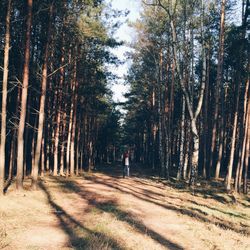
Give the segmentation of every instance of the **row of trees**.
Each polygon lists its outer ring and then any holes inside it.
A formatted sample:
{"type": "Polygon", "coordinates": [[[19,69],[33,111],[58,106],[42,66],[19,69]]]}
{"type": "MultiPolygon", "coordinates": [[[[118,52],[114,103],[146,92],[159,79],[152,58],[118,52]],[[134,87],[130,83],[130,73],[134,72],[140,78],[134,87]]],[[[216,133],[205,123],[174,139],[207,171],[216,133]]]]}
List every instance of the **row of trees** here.
{"type": "Polygon", "coordinates": [[[195,1],[191,0],[153,0],[144,2],[141,19],[134,24],[138,34],[137,41],[133,44],[134,52],[131,56],[133,62],[127,80],[131,87],[130,91],[127,95],[128,100],[127,105],[128,112],[125,123],[125,131],[127,135],[127,142],[134,146],[137,160],[157,170],[161,176],[168,178],[172,175],[176,175],[177,179],[189,179],[191,186],[195,184],[198,174],[208,179],[224,177],[226,189],[231,190],[231,183],[234,176],[234,187],[237,192],[243,191],[247,193],[247,180],[250,152],[250,108],[249,85],[249,19],[250,5],[249,0],[242,2],[242,13],[238,10],[232,8],[237,2],[228,0],[195,1]],[[242,15],[241,23],[236,22],[236,17],[242,15]]]}
{"type": "MultiPolygon", "coordinates": [[[[107,48],[118,46],[117,42],[111,37],[112,29],[117,26],[110,18],[121,15],[105,6],[102,0],[69,0],[57,1],[49,0],[35,1],[29,0],[23,1],[5,0],[0,2],[0,59],[2,66],[0,72],[1,85],[2,89],[0,99],[2,104],[1,121],[0,164],[0,193],[2,194],[7,183],[16,175],[16,189],[23,189],[23,176],[31,174],[33,189],[37,188],[38,175],[49,171],[56,175],[72,176],[79,173],[83,168],[90,169],[94,164],[94,160],[105,151],[97,142],[98,136],[109,145],[109,140],[101,132],[112,115],[117,113],[111,99],[111,93],[108,88],[108,82],[113,76],[107,69],[107,64],[117,63],[117,59],[111,55],[107,48]]],[[[118,118],[113,122],[118,124],[118,118]]]]}

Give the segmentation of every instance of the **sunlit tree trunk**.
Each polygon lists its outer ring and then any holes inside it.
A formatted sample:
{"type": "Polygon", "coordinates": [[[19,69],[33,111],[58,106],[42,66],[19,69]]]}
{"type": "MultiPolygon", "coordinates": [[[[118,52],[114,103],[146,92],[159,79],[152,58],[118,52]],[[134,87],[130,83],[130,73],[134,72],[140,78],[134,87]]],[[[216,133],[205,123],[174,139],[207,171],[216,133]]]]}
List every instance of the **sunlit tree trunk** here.
{"type": "Polygon", "coordinates": [[[233,130],[231,142],[230,156],[229,160],[228,167],[227,175],[225,184],[226,186],[227,191],[230,191],[231,189],[231,183],[233,167],[234,157],[235,153],[236,137],[238,121],[239,103],[240,85],[239,78],[238,76],[236,79],[236,100],[235,112],[234,115],[233,130]]]}
{"type": "Polygon", "coordinates": [[[163,71],[162,73],[163,67],[163,58],[162,49],[160,50],[159,59],[160,59],[158,67],[158,84],[157,88],[158,90],[158,131],[159,149],[159,159],[160,169],[161,175],[167,177],[168,179],[168,169],[166,169],[164,168],[163,147],[163,143],[162,145],[163,139],[162,120],[162,93],[163,71]]]}
{"type": "Polygon", "coordinates": [[[11,0],[9,0],[8,3],[6,19],[5,43],[4,52],[4,64],[3,73],[2,94],[2,103],[1,124],[1,131],[0,152],[0,196],[4,193],[5,171],[5,163],[6,165],[5,157],[6,135],[6,125],[7,107],[7,103],[8,81],[8,76],[9,71],[8,69],[9,65],[9,61],[10,39],[10,29],[11,7],[11,0]]]}
{"type": "Polygon", "coordinates": [[[79,163],[80,163],[79,159],[81,156],[81,148],[80,150],[81,146],[81,122],[80,120],[80,124],[78,128],[77,129],[77,138],[76,153],[76,174],[78,177],[79,173],[79,163]]]}
{"type": "Polygon", "coordinates": [[[207,77],[205,91],[204,114],[203,127],[204,125],[203,148],[203,167],[202,172],[203,178],[207,178],[207,174],[208,156],[208,144],[209,146],[208,135],[209,131],[208,127],[208,106],[210,89],[209,86],[210,78],[209,74],[210,70],[210,54],[211,54],[210,50],[210,46],[208,46],[207,65],[207,77]]]}
{"type": "MultiPolygon", "coordinates": [[[[37,189],[38,174],[39,168],[39,164],[41,156],[41,150],[43,135],[44,128],[45,112],[45,102],[46,96],[47,82],[47,78],[48,72],[47,74],[48,62],[49,47],[50,39],[50,34],[51,24],[52,20],[49,21],[49,23],[47,33],[47,39],[45,47],[44,56],[44,60],[42,72],[41,92],[40,101],[40,105],[38,123],[38,129],[36,147],[35,151],[34,166],[32,166],[33,170],[32,171],[32,187],[33,189],[37,189]]],[[[52,15],[53,7],[51,4],[50,9],[50,19],[52,18],[52,15]]],[[[44,164],[44,162],[41,163],[44,164]]]]}
{"type": "Polygon", "coordinates": [[[72,130],[70,150],[70,175],[73,176],[74,176],[75,172],[75,135],[76,131],[77,113],[77,104],[78,94],[77,96],[78,83],[76,79],[75,79],[76,81],[75,86],[76,84],[75,88],[74,101],[73,100],[74,105],[72,126],[72,130]]]}
{"type": "Polygon", "coordinates": [[[248,101],[248,112],[247,119],[246,130],[247,132],[245,136],[246,136],[246,142],[245,159],[245,167],[243,183],[243,190],[244,194],[247,194],[248,190],[248,178],[247,180],[249,167],[250,149],[250,101],[248,101]]]}
{"type": "Polygon", "coordinates": [[[33,0],[27,0],[27,7],[28,11],[26,27],[26,34],[25,36],[26,40],[25,47],[24,60],[23,79],[22,86],[21,105],[20,118],[18,130],[17,148],[17,166],[16,187],[18,189],[22,189],[23,187],[23,175],[24,153],[24,140],[23,135],[24,137],[25,123],[26,114],[27,98],[28,91],[29,77],[29,72],[30,50],[31,29],[32,19],[32,8],[33,0]]]}
{"type": "Polygon", "coordinates": [[[184,162],[184,152],[185,134],[185,109],[186,111],[185,99],[183,95],[182,102],[182,109],[181,124],[180,131],[181,129],[180,142],[180,151],[179,164],[177,176],[177,180],[180,180],[182,177],[184,162]]]}
{"type": "Polygon", "coordinates": [[[62,100],[62,96],[64,77],[65,72],[63,66],[65,62],[65,57],[64,52],[65,54],[64,41],[64,32],[62,35],[62,42],[63,44],[61,52],[61,61],[60,78],[58,88],[58,102],[57,104],[58,108],[56,118],[55,130],[54,157],[54,167],[53,174],[55,177],[58,173],[58,159],[59,145],[60,129],[61,119],[62,113],[61,115],[62,109],[62,104],[63,106],[62,100]]]}
{"type": "MultiPolygon", "coordinates": [[[[244,119],[243,123],[244,127],[243,125],[244,130],[243,135],[242,152],[240,161],[239,162],[239,176],[237,181],[235,184],[235,191],[236,189],[239,193],[241,189],[241,187],[242,177],[244,164],[244,160],[247,155],[248,155],[249,149],[249,145],[250,141],[248,139],[248,132],[249,124],[248,120],[249,118],[250,106],[250,102],[249,97],[250,99],[249,88],[249,75],[248,77],[245,89],[244,104],[244,115],[243,119],[244,119]]],[[[250,68],[250,61],[248,64],[248,72],[250,72],[249,66],[250,68]]],[[[247,168],[247,165],[244,166],[247,168]]]]}
{"type": "MultiPolygon", "coordinates": [[[[155,150],[156,146],[156,139],[157,125],[156,127],[154,116],[152,116],[152,121],[151,125],[152,129],[152,142],[151,140],[152,146],[151,144],[152,148],[152,160],[151,158],[152,164],[152,168],[154,171],[155,167],[155,154],[156,148],[155,150]]],[[[151,107],[152,109],[153,115],[155,111],[156,102],[155,91],[155,87],[153,87],[152,98],[152,107],[151,107]]]]}
{"type": "MultiPolygon", "coordinates": [[[[221,0],[221,9],[220,30],[219,47],[218,56],[217,75],[216,79],[215,94],[215,110],[213,116],[212,140],[211,145],[210,158],[210,162],[208,170],[209,170],[208,174],[208,178],[212,177],[211,176],[211,172],[213,167],[213,161],[216,148],[217,127],[219,114],[219,91],[221,87],[221,84],[223,76],[224,53],[225,30],[225,12],[226,0],[221,0]]],[[[220,170],[216,170],[217,174],[220,170]]]]}
{"type": "MultiPolygon", "coordinates": [[[[218,125],[220,129],[219,130],[219,148],[217,160],[215,175],[215,179],[218,179],[220,175],[221,164],[223,159],[224,140],[224,112],[222,107],[221,116],[221,118],[218,125]]],[[[223,104],[224,100],[222,98],[222,106],[224,105],[223,104]]]]}
{"type": "MultiPolygon", "coordinates": [[[[247,69],[248,75],[245,87],[244,100],[243,118],[242,127],[241,125],[242,132],[239,139],[240,141],[239,157],[237,165],[235,181],[234,186],[234,188],[236,192],[240,192],[241,190],[242,177],[244,164],[245,154],[247,154],[246,147],[247,149],[247,137],[248,123],[247,125],[248,119],[248,104],[250,95],[249,94],[249,82],[250,62],[250,58],[249,47],[248,50],[248,60],[247,69]]],[[[249,0],[247,1],[242,1],[242,27],[241,36],[243,42],[246,34],[247,26],[247,19],[249,4],[249,0]]],[[[243,55],[242,47],[239,53],[243,55]]],[[[243,71],[242,67],[240,70],[243,71]]]]}
{"type": "Polygon", "coordinates": [[[181,71],[180,66],[177,55],[177,38],[175,26],[174,22],[171,15],[170,16],[171,19],[170,22],[172,34],[172,42],[173,54],[176,66],[177,74],[179,77],[180,86],[184,95],[187,106],[187,107],[191,122],[191,128],[193,139],[193,144],[192,163],[190,183],[191,186],[194,186],[196,181],[198,170],[199,148],[199,137],[196,122],[201,110],[204,95],[206,80],[206,59],[205,42],[203,38],[202,53],[203,64],[202,77],[202,81],[201,86],[198,103],[195,112],[193,110],[191,103],[189,94],[185,86],[184,78],[182,77],[181,76],[181,71]]]}
{"type": "Polygon", "coordinates": [[[64,162],[65,154],[65,135],[64,135],[66,132],[66,118],[67,114],[66,113],[66,109],[63,115],[63,119],[61,129],[61,142],[62,140],[61,149],[60,166],[60,176],[64,176],[64,166],[65,164],[64,165],[65,160],[64,162]]]}
{"type": "Polygon", "coordinates": [[[45,144],[44,136],[42,140],[41,151],[41,177],[44,177],[45,171],[45,147],[44,142],[45,144]]]}
{"type": "MultiPolygon", "coordinates": [[[[184,153],[185,133],[185,117],[186,107],[185,98],[183,94],[182,99],[182,105],[181,118],[180,135],[179,154],[179,162],[177,176],[177,180],[179,180],[182,178],[184,161],[184,153]]],[[[188,64],[188,55],[187,51],[188,51],[187,47],[186,30],[187,14],[186,16],[187,7],[186,2],[184,2],[183,13],[184,24],[183,33],[183,38],[184,56],[184,62],[185,68],[183,71],[183,76],[181,76],[185,79],[186,83],[188,83],[189,73],[188,75],[186,64],[188,64]]]]}
{"type": "Polygon", "coordinates": [[[76,83],[76,61],[74,64],[74,70],[72,82],[72,94],[71,103],[69,120],[68,135],[67,141],[66,158],[66,176],[67,178],[70,172],[71,176],[75,175],[74,174],[74,167],[72,170],[72,165],[70,165],[70,150],[74,150],[72,149],[71,148],[71,144],[72,130],[73,124],[74,106],[75,95],[76,83]]]}

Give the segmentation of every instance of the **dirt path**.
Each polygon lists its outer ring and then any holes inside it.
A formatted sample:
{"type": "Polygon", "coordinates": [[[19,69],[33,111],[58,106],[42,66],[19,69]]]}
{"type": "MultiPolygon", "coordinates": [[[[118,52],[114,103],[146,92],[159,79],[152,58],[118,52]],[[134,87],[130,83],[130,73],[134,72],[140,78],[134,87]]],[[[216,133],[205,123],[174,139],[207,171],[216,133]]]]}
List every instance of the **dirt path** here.
{"type": "Polygon", "coordinates": [[[216,196],[207,196],[206,199],[201,195],[194,196],[184,189],[179,190],[150,180],[136,177],[126,179],[98,173],[68,181],[62,178],[56,178],[50,177],[43,180],[40,185],[41,190],[36,192],[15,193],[11,192],[0,201],[0,248],[7,249],[128,249],[235,249],[250,249],[250,205],[248,200],[236,204],[226,203],[221,195],[220,201],[216,200],[216,196]]]}

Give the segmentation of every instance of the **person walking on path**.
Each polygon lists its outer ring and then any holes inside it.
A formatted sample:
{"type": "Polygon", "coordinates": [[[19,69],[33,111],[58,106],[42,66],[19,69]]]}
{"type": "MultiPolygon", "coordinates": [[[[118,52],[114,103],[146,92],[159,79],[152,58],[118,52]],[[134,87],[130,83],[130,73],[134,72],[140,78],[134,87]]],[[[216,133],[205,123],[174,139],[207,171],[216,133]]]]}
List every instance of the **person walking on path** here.
{"type": "Polygon", "coordinates": [[[129,155],[128,151],[126,151],[123,155],[123,178],[125,178],[125,176],[129,177],[129,155]]]}

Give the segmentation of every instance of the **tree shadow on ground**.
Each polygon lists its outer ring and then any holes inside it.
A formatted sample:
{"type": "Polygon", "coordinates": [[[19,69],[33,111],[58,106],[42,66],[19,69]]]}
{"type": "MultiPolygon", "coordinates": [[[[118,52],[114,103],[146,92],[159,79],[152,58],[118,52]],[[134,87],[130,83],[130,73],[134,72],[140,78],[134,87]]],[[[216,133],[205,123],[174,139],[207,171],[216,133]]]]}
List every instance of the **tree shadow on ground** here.
{"type": "Polygon", "coordinates": [[[88,201],[89,206],[88,211],[92,207],[97,208],[98,210],[112,214],[115,218],[121,221],[125,222],[138,232],[143,235],[147,235],[155,241],[162,245],[171,249],[181,250],[185,248],[167,239],[156,232],[147,227],[143,222],[134,217],[131,213],[121,210],[114,199],[103,200],[103,196],[97,193],[89,191],[90,190],[85,191],[78,186],[79,185],[72,181],[63,181],[58,178],[57,179],[60,184],[61,188],[70,190],[77,193],[83,199],[88,201]]]}
{"type": "MultiPolygon", "coordinates": [[[[135,177],[133,180],[140,184],[157,188],[157,187],[149,183],[148,184],[148,180],[179,190],[181,192],[193,193],[194,195],[199,196],[206,199],[212,199],[221,203],[226,204],[232,204],[236,203],[235,198],[232,194],[228,194],[222,181],[212,181],[214,180],[208,182],[203,180],[199,180],[200,186],[197,186],[193,189],[191,189],[186,181],[178,181],[172,177],[170,181],[163,179],[156,175],[152,174],[152,172],[145,172],[137,168],[132,171],[132,176],[135,177]]],[[[103,169],[102,168],[100,172],[105,174],[113,178],[121,178],[122,174],[122,170],[119,166],[117,167],[112,167],[103,169]]],[[[250,202],[250,198],[246,198],[246,202],[250,202]]],[[[245,203],[241,203],[243,206],[248,207],[245,203]]]]}
{"type": "MultiPolygon", "coordinates": [[[[157,182],[169,187],[176,189],[182,192],[193,193],[193,195],[197,196],[201,196],[203,198],[208,199],[212,199],[221,203],[226,204],[230,203],[234,203],[234,197],[231,195],[227,194],[223,185],[215,186],[211,185],[207,186],[203,185],[197,186],[194,188],[190,188],[189,184],[185,181],[176,181],[175,179],[171,179],[171,181],[169,181],[158,179],[157,182]],[[228,197],[226,199],[225,195],[226,196],[228,197]]],[[[138,180],[134,180],[137,182],[143,184],[144,182],[145,181],[138,180]]],[[[156,180],[149,177],[144,178],[147,179],[155,181],[156,180]]]]}
{"type": "Polygon", "coordinates": [[[213,206],[214,207],[210,206],[209,206],[205,204],[198,203],[198,202],[187,199],[186,201],[187,201],[195,205],[203,207],[219,212],[223,214],[228,215],[232,217],[241,218],[239,219],[249,220],[250,218],[247,214],[237,214],[230,212],[224,211],[221,209],[219,209],[213,206]]]}
{"type": "Polygon", "coordinates": [[[168,203],[161,203],[144,195],[140,195],[132,192],[128,190],[124,190],[121,186],[120,184],[114,184],[113,182],[105,180],[101,180],[100,177],[90,176],[87,179],[99,184],[105,185],[111,188],[113,188],[123,193],[132,195],[136,198],[164,208],[170,210],[174,211],[181,214],[188,216],[198,221],[207,223],[212,224],[224,230],[230,230],[241,234],[250,235],[250,231],[248,226],[247,225],[243,225],[244,228],[240,227],[239,228],[234,224],[230,221],[227,221],[222,218],[217,217],[213,215],[211,216],[207,216],[209,215],[205,212],[199,209],[192,208],[188,208],[180,204],[174,204],[168,201],[168,203]]]}
{"type": "Polygon", "coordinates": [[[105,234],[91,230],[76,220],[70,215],[60,206],[54,202],[52,196],[50,192],[42,182],[40,182],[39,185],[46,195],[48,201],[50,205],[54,211],[55,216],[59,219],[60,226],[67,235],[68,235],[69,239],[69,243],[70,247],[74,246],[74,249],[88,249],[92,250],[101,249],[114,249],[121,250],[126,249],[120,245],[116,240],[105,234]]]}

